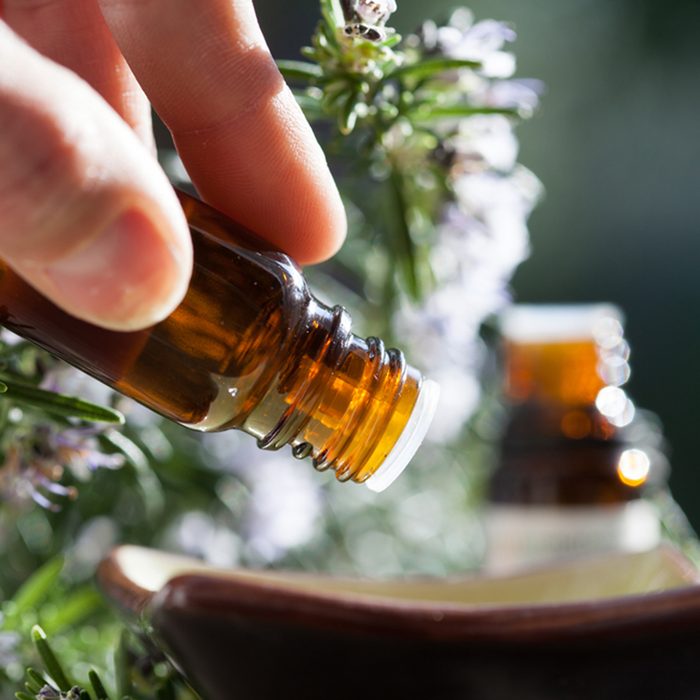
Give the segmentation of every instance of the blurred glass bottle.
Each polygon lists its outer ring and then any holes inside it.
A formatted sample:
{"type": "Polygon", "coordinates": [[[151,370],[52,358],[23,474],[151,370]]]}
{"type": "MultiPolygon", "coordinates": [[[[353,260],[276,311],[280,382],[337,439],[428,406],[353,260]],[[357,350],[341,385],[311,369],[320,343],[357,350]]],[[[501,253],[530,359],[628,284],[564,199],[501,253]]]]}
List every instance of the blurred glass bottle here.
{"type": "Polygon", "coordinates": [[[643,551],[654,547],[661,540],[658,511],[644,496],[664,481],[669,467],[661,449],[661,430],[651,416],[638,411],[621,386],[629,379],[629,347],[624,338],[621,314],[613,305],[602,305],[514,306],[503,317],[505,395],[509,413],[501,443],[499,459],[489,484],[485,524],[487,541],[486,567],[492,571],[506,571],[574,556],[617,551],[643,551]]]}

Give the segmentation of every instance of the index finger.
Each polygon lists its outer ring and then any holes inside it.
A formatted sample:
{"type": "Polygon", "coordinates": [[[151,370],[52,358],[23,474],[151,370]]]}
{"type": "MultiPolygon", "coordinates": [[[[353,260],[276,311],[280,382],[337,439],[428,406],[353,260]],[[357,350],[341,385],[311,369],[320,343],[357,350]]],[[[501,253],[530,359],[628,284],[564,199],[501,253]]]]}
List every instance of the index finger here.
{"type": "Polygon", "coordinates": [[[160,116],[169,127],[182,158],[197,189],[206,201],[277,245],[302,263],[322,260],[337,250],[345,234],[345,219],[342,204],[322,152],[298,105],[276,68],[259,28],[251,0],[109,0],[99,0],[103,14],[126,58],[160,116]]]}

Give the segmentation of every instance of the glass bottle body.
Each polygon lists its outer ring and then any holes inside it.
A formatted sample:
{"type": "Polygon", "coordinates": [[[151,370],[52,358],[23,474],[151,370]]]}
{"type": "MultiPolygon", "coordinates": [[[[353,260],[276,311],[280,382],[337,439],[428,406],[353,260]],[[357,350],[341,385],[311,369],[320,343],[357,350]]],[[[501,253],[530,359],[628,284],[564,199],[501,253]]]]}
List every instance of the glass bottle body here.
{"type": "Polygon", "coordinates": [[[634,407],[620,387],[630,373],[627,364],[628,349],[623,337],[619,314],[612,306],[598,305],[574,307],[515,307],[504,321],[505,398],[508,406],[508,418],[501,441],[499,459],[490,480],[486,516],[488,547],[486,566],[492,570],[507,571],[569,557],[615,551],[643,551],[657,545],[660,535],[658,513],[642,496],[653,475],[650,468],[630,479],[629,466],[636,467],[653,452],[641,443],[648,437],[640,420],[634,420],[634,407]]]}
{"type": "MultiPolygon", "coordinates": [[[[261,448],[277,448],[289,443],[297,457],[311,456],[318,469],[332,468],[339,479],[367,480],[378,471],[402,437],[418,403],[422,381],[420,374],[405,363],[400,352],[386,349],[378,339],[363,340],[351,334],[349,317],[341,307],[328,308],[312,297],[300,271],[290,259],[211,208],[185,194],[179,193],[191,230],[195,252],[193,277],[184,300],[168,318],[147,330],[126,333],[104,330],[67,315],[31,288],[6,265],[0,268],[0,323],[168,418],[200,431],[241,429],[257,438],[261,448]]],[[[420,434],[430,420],[423,400],[420,434]]],[[[423,437],[413,432],[411,449],[423,437]]]]}

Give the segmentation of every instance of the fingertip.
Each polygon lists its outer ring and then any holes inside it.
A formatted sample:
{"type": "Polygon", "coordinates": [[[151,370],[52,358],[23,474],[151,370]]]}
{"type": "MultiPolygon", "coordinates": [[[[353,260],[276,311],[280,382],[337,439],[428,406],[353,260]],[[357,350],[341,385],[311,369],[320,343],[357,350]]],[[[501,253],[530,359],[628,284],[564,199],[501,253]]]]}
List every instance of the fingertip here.
{"type": "Polygon", "coordinates": [[[329,172],[326,182],[309,194],[312,201],[309,212],[299,229],[298,233],[292,233],[287,247],[291,255],[301,264],[313,264],[322,262],[332,257],[343,246],[347,233],[347,218],[341,197],[329,172]]]}
{"type": "Polygon", "coordinates": [[[99,233],[79,248],[56,260],[34,277],[55,302],[67,311],[82,319],[112,330],[125,331],[139,330],[163,320],[179,305],[187,290],[192,267],[191,242],[174,233],[169,224],[166,231],[152,215],[139,208],[131,207],[122,213],[99,233]]]}

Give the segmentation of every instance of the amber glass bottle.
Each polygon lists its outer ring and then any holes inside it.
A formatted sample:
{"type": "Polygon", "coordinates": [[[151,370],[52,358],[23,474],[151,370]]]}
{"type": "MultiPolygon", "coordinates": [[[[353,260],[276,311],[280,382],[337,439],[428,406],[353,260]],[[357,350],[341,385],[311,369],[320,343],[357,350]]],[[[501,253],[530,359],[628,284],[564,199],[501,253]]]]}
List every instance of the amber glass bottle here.
{"type": "Polygon", "coordinates": [[[257,438],[260,448],[275,449],[289,443],[296,457],[311,456],[318,470],[333,469],[338,479],[365,482],[374,490],[382,490],[399,474],[421,442],[434,413],[437,387],[406,364],[400,351],[385,348],[381,340],[356,338],[350,331],[350,318],[342,307],[329,308],[312,297],[300,271],[290,259],[236,223],[189,195],[177,192],[190,225],[195,254],[194,273],[184,301],[166,320],[144,331],[124,333],[104,330],[65,314],[25,283],[6,266],[0,264],[0,320],[1,324],[170,419],[202,432],[238,428],[257,438]]]}
{"type": "Polygon", "coordinates": [[[489,503],[486,514],[487,566],[492,570],[509,570],[571,556],[612,551],[640,551],[653,547],[660,538],[659,519],[653,506],[642,497],[648,487],[663,476],[664,462],[658,446],[658,434],[639,414],[621,386],[629,377],[628,352],[619,311],[611,305],[585,305],[577,306],[515,306],[503,318],[505,396],[509,414],[500,448],[500,457],[489,486],[489,503]]]}

